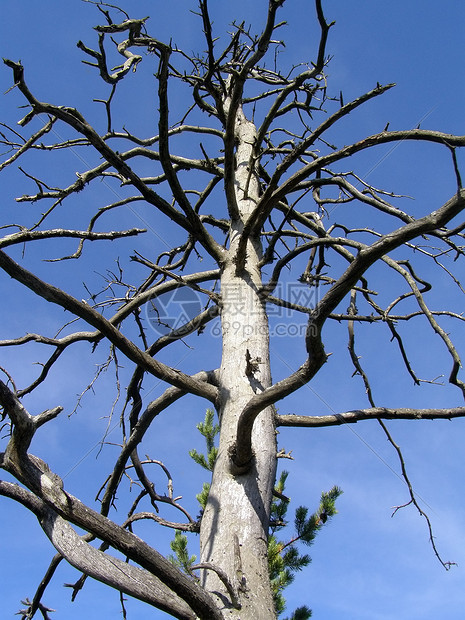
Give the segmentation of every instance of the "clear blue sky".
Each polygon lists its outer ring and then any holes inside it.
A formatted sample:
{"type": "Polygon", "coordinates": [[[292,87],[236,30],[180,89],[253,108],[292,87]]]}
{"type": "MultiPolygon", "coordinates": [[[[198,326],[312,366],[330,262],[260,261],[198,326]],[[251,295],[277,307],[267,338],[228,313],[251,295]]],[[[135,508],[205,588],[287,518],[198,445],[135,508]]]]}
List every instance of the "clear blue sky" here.
{"type": "MultiPolygon", "coordinates": [[[[344,490],[338,514],[309,551],[314,560],[286,593],[289,613],[299,604],[309,604],[318,620],[430,620],[463,618],[465,606],[465,507],[463,480],[465,422],[395,422],[388,425],[403,450],[412,483],[432,521],[439,552],[459,565],[446,573],[432,554],[425,523],[411,507],[391,517],[392,507],[409,501],[395,454],[376,423],[308,431],[281,428],[280,443],[296,460],[283,462],[290,473],[287,491],[293,501],[290,512],[301,503],[316,508],[320,493],[336,484],[344,490]]],[[[339,145],[382,130],[389,120],[391,129],[430,128],[457,134],[465,134],[463,77],[465,5],[460,2],[424,0],[380,2],[325,0],[326,18],[337,21],[329,37],[328,51],[333,57],[328,69],[330,91],[348,101],[380,83],[396,82],[397,87],[349,118],[335,138],[339,145]]],[[[108,93],[91,69],[81,64],[82,54],[74,45],[80,38],[91,47],[97,43],[92,27],[103,21],[96,8],[79,0],[19,0],[3,4],[0,31],[0,56],[22,61],[30,87],[39,99],[77,107],[98,118],[102,106],[91,101],[108,93]]],[[[107,424],[103,396],[85,397],[78,414],[49,426],[34,446],[64,478],[71,492],[91,502],[112,463],[117,449],[108,446],[97,458],[96,446],[107,424]]],[[[359,171],[371,183],[416,197],[415,206],[421,213],[439,206],[455,192],[449,161],[438,148],[403,146],[376,151],[359,162],[359,171]]],[[[0,591],[3,618],[13,618],[22,598],[32,596],[54,552],[32,516],[6,499],[0,503],[1,544],[0,591]]],[[[278,406],[281,413],[323,414],[367,406],[359,380],[341,374],[347,354],[344,338],[336,329],[326,348],[334,354],[327,369],[309,386],[278,406]]],[[[183,495],[195,514],[195,500],[187,499],[200,490],[203,475],[190,463],[186,452],[198,441],[194,426],[203,416],[203,404],[193,400],[173,413],[168,420],[160,420],[151,455],[164,461],[174,474],[175,492],[183,495]],[[174,456],[175,449],[187,458],[174,456]]],[[[388,347],[380,353],[374,332],[360,343],[365,362],[376,370],[378,402],[391,406],[451,406],[460,404],[458,393],[434,385],[412,389],[411,380],[395,375],[396,355],[388,347]]],[[[154,38],[171,39],[187,51],[202,49],[194,0],[125,2],[119,4],[135,17],[151,16],[147,29],[154,38]]],[[[61,584],[77,581],[77,572],[61,566],[44,601],[58,611],[51,617],[71,619],[120,618],[118,595],[90,580],[74,604],[69,603],[70,591],[61,584]]],[[[317,45],[313,1],[288,0],[280,15],[290,23],[280,34],[287,42],[282,62],[309,62],[317,45]]],[[[61,317],[15,288],[10,305],[2,294],[0,338],[19,336],[61,317]]],[[[34,413],[63,403],[68,407],[92,376],[77,357],[65,356],[62,374],[56,375],[51,386],[26,403],[34,413]]],[[[211,1],[211,11],[218,34],[234,19],[258,26],[265,15],[266,1],[211,1]]],[[[35,189],[18,172],[0,176],[2,224],[20,220],[19,210],[41,209],[14,203],[14,197],[35,189]]],[[[415,331],[405,336],[415,348],[413,356],[425,377],[432,378],[442,354],[434,339],[419,342],[415,331]]],[[[33,348],[22,351],[0,350],[0,365],[12,370],[22,386],[30,375],[21,356],[36,360],[33,348]]],[[[77,269],[75,263],[38,266],[48,280],[67,286],[82,297],[81,274],[71,283],[66,269],[77,269]]],[[[21,97],[14,91],[0,99],[0,120],[13,125],[20,117],[21,97]]],[[[275,344],[275,379],[292,365],[294,343],[275,344]]],[[[165,614],[128,600],[128,617],[143,620],[166,618],[165,614]]],[[[146,526],[144,535],[159,549],[167,552],[170,535],[146,526]]],[[[91,247],[83,263],[92,272],[100,268],[99,249],[91,247]]],[[[1,65],[0,89],[3,94],[11,85],[11,71],[1,65]]],[[[196,366],[188,349],[169,363],[196,366]]],[[[94,208],[114,199],[103,186],[95,198],[94,208]]],[[[128,119],[135,131],[151,118],[149,108],[145,116],[128,119]]],[[[153,86],[149,82],[139,97],[153,106],[153,86]]],[[[144,226],[129,209],[123,226],[144,226]]],[[[104,394],[109,392],[113,376],[109,373],[101,379],[104,394]]],[[[162,244],[159,237],[150,233],[144,247],[162,244]]],[[[123,241],[121,254],[129,253],[135,242],[123,241]]],[[[445,282],[437,300],[452,293],[445,282]]],[[[26,259],[40,258],[40,251],[34,248],[26,259]]],[[[74,158],[76,171],[85,167],[76,154],[74,158]]],[[[119,441],[117,428],[108,440],[119,441]]],[[[159,222],[148,222],[160,234],[159,222]]],[[[2,275],[0,287],[11,286],[2,275]]]]}

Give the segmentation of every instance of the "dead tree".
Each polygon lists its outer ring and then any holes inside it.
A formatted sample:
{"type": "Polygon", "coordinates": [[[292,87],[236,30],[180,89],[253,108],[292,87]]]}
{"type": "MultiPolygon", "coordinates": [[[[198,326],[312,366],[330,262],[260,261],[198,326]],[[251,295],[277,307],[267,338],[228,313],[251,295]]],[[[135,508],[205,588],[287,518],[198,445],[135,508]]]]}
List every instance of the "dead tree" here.
{"type": "MultiPolygon", "coordinates": [[[[460,313],[428,305],[430,268],[458,283],[451,264],[463,258],[463,213],[465,202],[455,150],[465,145],[465,137],[428,130],[385,130],[344,146],[332,145],[335,126],[351,113],[392,88],[379,84],[350,102],[332,92],[325,78],[329,24],[320,0],[314,1],[321,40],[311,64],[288,67],[275,66],[285,0],[269,0],[262,30],[257,36],[242,23],[234,25],[227,47],[221,48],[213,28],[207,0],[199,0],[198,11],[206,52],[196,56],[150,36],[148,18],[134,19],[102,2],[95,3],[106,23],[97,27],[98,42],[77,43],[85,60],[108,86],[109,94],[99,100],[105,122],[92,124],[78,109],[44,101],[29,88],[27,68],[12,60],[4,60],[28,109],[17,129],[2,127],[1,142],[10,149],[1,167],[10,169],[25,160],[20,170],[36,190],[16,200],[41,206],[41,216],[24,224],[4,222],[0,256],[4,288],[12,280],[66,313],[66,325],[53,332],[49,326],[39,333],[28,328],[0,342],[3,351],[23,349],[33,343],[49,352],[32,382],[20,387],[3,359],[0,398],[4,422],[1,466],[19,482],[0,481],[0,493],[32,510],[58,554],[24,617],[48,611],[40,599],[57,563],[64,559],[84,574],[74,588],[76,594],[87,575],[179,618],[273,618],[275,614],[268,572],[267,541],[277,458],[276,427],[309,427],[377,420],[395,446],[384,419],[448,419],[465,415],[459,354],[444,322],[464,320],[460,313]],[[53,402],[44,413],[30,413],[21,401],[47,384],[63,357],[75,349],[83,360],[102,350],[108,351],[107,366],[131,368],[122,396],[120,452],[101,487],[96,508],[74,497],[43,457],[29,452],[36,431],[71,411],[53,402]],[[459,392],[456,408],[396,409],[373,398],[369,372],[357,355],[355,332],[382,324],[399,351],[400,359],[415,384],[420,383],[403,338],[403,326],[422,320],[451,359],[446,375],[459,392]],[[197,410],[213,405],[220,425],[219,449],[205,511],[199,520],[191,516],[172,493],[167,467],[156,460],[156,445],[147,446],[146,436],[156,421],[189,394],[198,398],[197,410]],[[449,152],[457,181],[448,201],[419,216],[409,212],[394,191],[374,188],[349,168],[352,156],[377,146],[402,141],[429,142],[449,152]],[[323,344],[334,323],[346,324],[352,372],[360,376],[370,406],[329,416],[278,414],[274,405],[310,382],[329,360],[323,344]],[[163,526],[200,533],[200,561],[195,578],[181,571],[134,533],[140,520],[152,520],[163,526]],[[157,84],[156,101],[150,101],[157,133],[143,137],[136,135],[114,110],[122,80],[136,80],[147,64],[157,84]],[[305,327],[290,375],[273,382],[270,369],[269,312],[276,307],[303,317],[305,327]],[[91,243],[112,240],[120,255],[127,247],[126,236],[139,248],[110,268],[99,291],[94,281],[81,291],[77,269],[91,243]],[[117,224],[141,205],[153,211],[158,235],[178,240],[167,250],[144,240],[144,229],[117,224]],[[94,163],[76,173],[55,167],[38,174],[31,169],[40,156],[55,161],[74,149],[94,163]],[[221,364],[209,365],[205,345],[197,346],[215,320],[221,320],[221,364]],[[200,353],[193,368],[174,368],[166,352],[187,344],[200,353]],[[118,199],[89,212],[89,202],[100,181],[120,189],[118,199]],[[141,489],[120,522],[114,507],[127,480],[141,489]],[[35,245],[39,241],[54,260],[38,265],[16,250],[35,245]],[[174,323],[163,311],[163,300],[179,292],[184,315],[174,323]],[[314,292],[312,305],[288,297],[286,285],[291,280],[303,290],[314,292]],[[168,474],[168,492],[161,492],[150,478],[154,463],[168,474]],[[56,263],[73,265],[67,284],[54,285],[56,263]],[[153,376],[165,387],[154,400],[144,395],[143,386],[153,376]],[[368,214],[364,227],[352,224],[351,216],[358,205],[368,214]],[[161,516],[164,505],[180,511],[176,524],[161,516]],[[78,246],[57,257],[58,239],[78,246]],[[375,265],[383,268],[385,279],[370,275],[375,265]],[[112,53],[121,59],[117,68],[110,67],[112,53]],[[122,553],[127,562],[111,556],[111,549],[122,553]],[[68,137],[57,141],[57,128],[68,137]],[[68,203],[74,211],[60,215],[68,203]],[[88,533],[79,536],[74,525],[88,533]],[[140,450],[152,453],[145,460],[140,450]]],[[[409,500],[420,510],[412,486],[409,500]]],[[[399,449],[403,475],[409,480],[399,449]]],[[[186,429],[193,419],[186,413],[186,429]]]]}

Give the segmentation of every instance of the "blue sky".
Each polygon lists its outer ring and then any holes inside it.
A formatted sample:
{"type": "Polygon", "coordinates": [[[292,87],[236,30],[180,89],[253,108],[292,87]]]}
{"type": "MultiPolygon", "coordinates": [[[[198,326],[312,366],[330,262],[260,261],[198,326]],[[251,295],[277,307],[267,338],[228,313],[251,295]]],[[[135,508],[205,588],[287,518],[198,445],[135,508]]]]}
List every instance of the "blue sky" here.
{"type": "MultiPolygon", "coordinates": [[[[316,508],[321,492],[337,484],[345,491],[338,503],[339,512],[310,550],[313,561],[286,593],[289,612],[304,602],[313,608],[315,618],[361,620],[462,618],[465,605],[465,504],[462,478],[464,421],[448,422],[399,422],[388,425],[404,454],[412,483],[432,521],[439,552],[459,565],[446,573],[432,554],[425,523],[411,507],[391,517],[392,507],[408,501],[395,453],[376,423],[312,430],[280,429],[279,442],[295,458],[282,466],[290,471],[287,490],[293,501],[289,513],[301,503],[316,508]]],[[[389,120],[391,129],[423,127],[464,135],[463,29],[465,6],[458,2],[410,1],[379,2],[328,0],[324,3],[327,19],[336,21],[327,46],[332,59],[328,71],[330,89],[337,96],[342,89],[346,102],[381,83],[396,82],[396,87],[347,119],[334,137],[340,145],[382,130],[389,120]]],[[[101,119],[103,109],[91,99],[108,93],[92,70],[81,64],[82,54],[74,45],[80,38],[91,47],[97,42],[92,27],[103,21],[94,7],[81,1],[20,0],[5,3],[0,31],[0,55],[23,62],[29,85],[39,99],[77,107],[94,119],[101,119]]],[[[71,492],[90,502],[112,465],[117,449],[108,445],[100,454],[96,448],[108,423],[106,417],[114,378],[110,370],[100,379],[100,392],[85,396],[77,414],[48,426],[32,447],[62,476],[71,492]]],[[[406,145],[379,149],[356,160],[358,172],[375,185],[416,197],[412,212],[420,214],[438,207],[454,193],[454,182],[449,159],[438,147],[406,145]]],[[[13,618],[23,597],[32,596],[54,552],[32,516],[5,499],[1,502],[0,593],[4,618],[13,618]]],[[[323,414],[367,406],[360,380],[347,375],[346,331],[343,325],[327,335],[327,350],[333,353],[330,362],[311,384],[277,407],[281,413],[323,414]]],[[[374,371],[377,401],[388,406],[451,406],[460,404],[458,392],[428,384],[416,389],[405,373],[397,373],[398,357],[384,332],[372,330],[358,338],[365,365],[374,371]]],[[[164,461],[173,473],[175,489],[195,514],[195,496],[204,478],[186,455],[192,447],[202,448],[194,425],[203,418],[204,404],[192,399],[163,418],[152,435],[151,455],[164,461]]],[[[151,16],[147,29],[152,36],[172,40],[187,51],[202,49],[192,0],[177,0],[174,4],[140,0],[120,4],[135,17],[151,16]]],[[[118,595],[91,581],[71,605],[70,590],[61,585],[78,579],[75,570],[62,566],[43,602],[58,610],[55,618],[120,618],[118,595]]],[[[4,303],[0,308],[0,339],[43,328],[51,332],[64,313],[37,301],[1,276],[4,303]]],[[[63,364],[50,385],[26,403],[33,413],[64,403],[68,411],[92,375],[92,364],[106,357],[84,363],[85,348],[64,356],[63,364]]],[[[317,46],[313,1],[288,0],[280,15],[290,23],[281,34],[287,45],[281,56],[282,62],[309,62],[317,46]]],[[[2,223],[32,219],[41,207],[14,203],[14,197],[34,190],[19,172],[12,171],[0,176],[2,223]]],[[[413,327],[404,334],[412,356],[423,377],[434,378],[438,368],[447,373],[449,364],[433,337],[426,339],[413,327]]],[[[83,297],[81,265],[38,262],[51,247],[29,249],[25,258],[47,279],[83,297]]],[[[234,19],[259,26],[266,10],[266,1],[212,2],[211,11],[218,34],[234,19]]],[[[121,227],[151,226],[142,249],[163,248],[161,238],[175,239],[175,233],[159,218],[139,207],[119,215],[121,227]]],[[[26,347],[20,351],[0,348],[0,366],[8,366],[21,386],[37,373],[37,349],[26,347]]],[[[128,121],[135,132],[151,121],[148,108],[154,104],[154,85],[148,80],[135,97],[130,78],[122,89],[121,106],[135,98],[139,106],[128,121]]],[[[273,346],[275,379],[289,373],[302,349],[301,342],[278,340],[273,346]]],[[[101,186],[77,214],[65,209],[56,218],[85,218],[86,213],[113,199],[110,186],[101,186]]],[[[21,97],[14,90],[0,100],[1,121],[14,125],[21,116],[21,97]]],[[[463,301],[445,280],[439,280],[436,302],[462,311],[463,301]]],[[[166,354],[164,361],[198,371],[198,359],[187,347],[166,354]]],[[[166,618],[163,613],[128,600],[128,617],[143,620],[166,618]]],[[[103,264],[101,247],[90,246],[81,264],[93,277],[103,264]]],[[[69,179],[67,169],[83,170],[84,162],[73,152],[49,179],[69,179]]],[[[146,527],[143,534],[161,551],[169,550],[170,533],[146,527]]],[[[3,94],[11,87],[11,71],[0,67],[0,89],[3,94]]],[[[219,361],[214,340],[208,352],[211,368],[219,361]]],[[[121,255],[131,253],[135,241],[121,241],[121,255]]],[[[118,441],[117,419],[110,421],[110,440],[118,441]]],[[[50,171],[41,162],[28,160],[36,173],[50,171]]],[[[158,384],[147,382],[146,394],[157,394],[158,384]]],[[[459,336],[459,327],[449,326],[459,336]]]]}

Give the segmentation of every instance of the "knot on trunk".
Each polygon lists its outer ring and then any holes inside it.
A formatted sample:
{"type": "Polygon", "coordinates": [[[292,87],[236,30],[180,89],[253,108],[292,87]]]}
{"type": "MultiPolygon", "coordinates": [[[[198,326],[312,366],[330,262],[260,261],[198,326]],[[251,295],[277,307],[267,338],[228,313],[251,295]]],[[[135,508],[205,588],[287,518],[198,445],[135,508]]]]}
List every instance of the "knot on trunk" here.
{"type": "Polygon", "coordinates": [[[254,455],[253,450],[250,458],[246,461],[242,461],[238,459],[237,448],[237,444],[236,442],[230,446],[228,450],[229,459],[229,463],[230,473],[235,476],[243,475],[249,472],[253,465],[254,461],[254,455]]]}

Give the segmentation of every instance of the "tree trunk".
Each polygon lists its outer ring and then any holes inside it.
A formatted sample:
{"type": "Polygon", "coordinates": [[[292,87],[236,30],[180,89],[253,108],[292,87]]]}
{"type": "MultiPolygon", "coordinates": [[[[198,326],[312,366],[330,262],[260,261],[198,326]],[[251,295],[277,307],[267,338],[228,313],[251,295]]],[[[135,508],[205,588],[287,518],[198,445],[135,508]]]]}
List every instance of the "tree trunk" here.
{"type": "Polygon", "coordinates": [[[259,240],[248,242],[246,266],[243,273],[237,276],[235,259],[241,231],[258,198],[258,182],[255,174],[250,174],[249,163],[255,128],[238,110],[236,132],[237,141],[236,192],[239,219],[232,222],[228,255],[222,271],[222,309],[221,313],[223,346],[220,374],[220,405],[218,413],[221,427],[219,451],[213,475],[211,488],[201,527],[201,560],[223,570],[235,582],[231,584],[236,591],[242,609],[233,609],[230,594],[213,570],[205,570],[204,583],[207,590],[218,594],[225,616],[229,618],[265,620],[275,617],[273,601],[268,572],[267,546],[269,515],[276,470],[276,441],[273,409],[269,408],[261,412],[255,423],[252,436],[254,459],[251,469],[245,474],[237,475],[232,472],[229,450],[236,440],[237,423],[241,412],[252,396],[271,385],[268,324],[264,306],[260,296],[261,276],[258,264],[261,257],[261,245],[259,240]]]}

